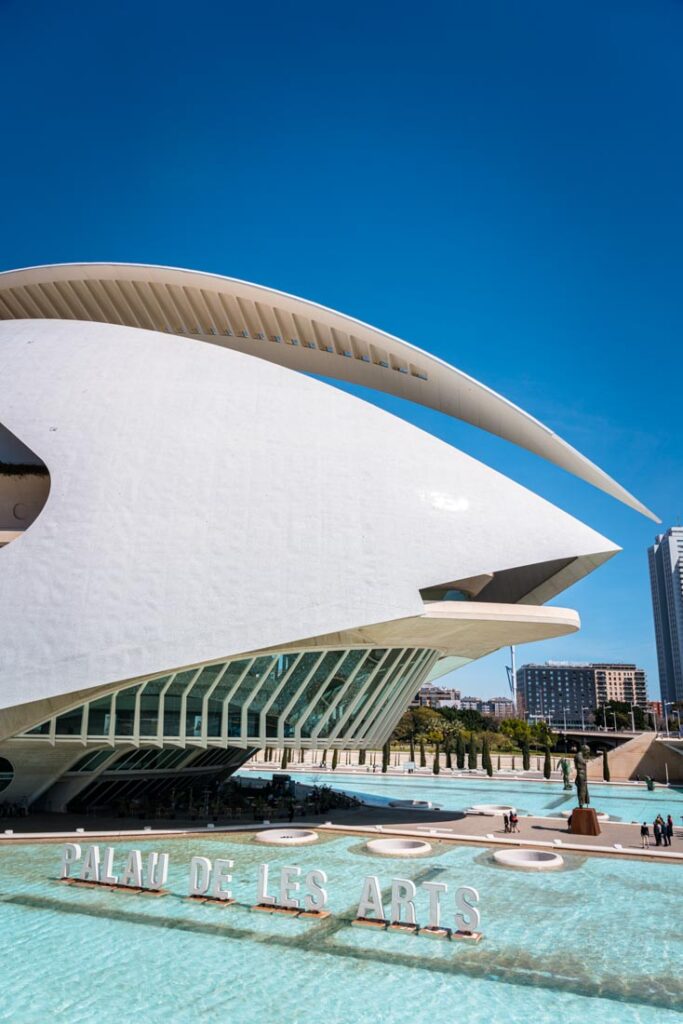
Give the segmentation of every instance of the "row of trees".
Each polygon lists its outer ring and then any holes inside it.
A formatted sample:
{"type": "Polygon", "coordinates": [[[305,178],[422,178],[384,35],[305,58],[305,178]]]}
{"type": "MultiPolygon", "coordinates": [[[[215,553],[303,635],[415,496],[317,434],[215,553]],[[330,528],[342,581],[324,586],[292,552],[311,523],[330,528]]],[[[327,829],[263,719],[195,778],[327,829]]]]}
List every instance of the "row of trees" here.
{"type": "Polygon", "coordinates": [[[415,707],[405,712],[391,737],[392,743],[409,744],[411,759],[415,761],[415,750],[419,749],[421,758],[426,744],[434,747],[438,744],[441,750],[447,754],[456,750],[459,737],[461,742],[467,744],[467,737],[473,737],[478,751],[483,753],[485,742],[488,749],[503,753],[523,752],[525,747],[541,751],[554,745],[556,737],[545,722],[530,724],[518,718],[504,719],[499,725],[495,720],[471,711],[460,711],[450,708],[435,709],[426,707],[415,707]]]}

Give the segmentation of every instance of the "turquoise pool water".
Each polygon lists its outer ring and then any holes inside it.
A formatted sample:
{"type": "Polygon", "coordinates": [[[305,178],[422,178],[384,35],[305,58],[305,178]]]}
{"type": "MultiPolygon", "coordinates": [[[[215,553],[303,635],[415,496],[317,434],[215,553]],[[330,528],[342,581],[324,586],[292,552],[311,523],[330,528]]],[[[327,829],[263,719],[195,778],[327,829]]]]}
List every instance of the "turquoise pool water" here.
{"type": "MultiPolygon", "coordinates": [[[[429,800],[446,810],[461,811],[473,804],[502,803],[515,806],[519,812],[543,816],[559,816],[563,810],[570,810],[576,803],[575,790],[564,792],[561,783],[553,782],[509,781],[459,778],[412,776],[400,777],[370,773],[361,775],[336,772],[332,773],[292,773],[292,778],[307,785],[327,785],[361,797],[365,795],[375,802],[385,804],[393,800],[414,799],[429,800]]],[[[649,793],[644,785],[631,786],[590,784],[591,804],[598,810],[607,812],[617,820],[652,822],[657,814],[672,814],[676,825],[680,827],[683,817],[683,789],[660,787],[649,793]]],[[[249,771],[240,773],[245,778],[256,776],[270,778],[271,772],[249,771]]]]}
{"type": "MultiPolygon", "coordinates": [[[[64,886],[55,881],[61,847],[51,844],[0,845],[0,956],[2,984],[0,1020],[19,1024],[43,1024],[52,1019],[73,1024],[190,1024],[196,1022],[258,1021],[297,1024],[425,1024],[454,1019],[473,1024],[609,1024],[680,1023],[683,1006],[683,913],[680,866],[567,856],[568,869],[554,874],[525,875],[493,866],[488,850],[439,846],[428,857],[410,862],[370,857],[357,836],[333,836],[313,846],[284,851],[258,845],[247,834],[197,839],[115,843],[122,855],[135,846],[171,853],[170,894],[160,899],[64,886]],[[394,876],[447,882],[451,891],[463,883],[479,889],[484,941],[477,946],[351,928],[364,875],[377,874],[384,890],[394,876]],[[273,872],[290,863],[327,871],[332,917],[323,922],[250,913],[256,898],[257,865],[267,860],[273,872]],[[226,908],[184,900],[189,859],[196,854],[235,860],[233,890],[239,904],[226,908]]],[[[418,897],[418,921],[426,918],[426,902],[418,897]]]]}

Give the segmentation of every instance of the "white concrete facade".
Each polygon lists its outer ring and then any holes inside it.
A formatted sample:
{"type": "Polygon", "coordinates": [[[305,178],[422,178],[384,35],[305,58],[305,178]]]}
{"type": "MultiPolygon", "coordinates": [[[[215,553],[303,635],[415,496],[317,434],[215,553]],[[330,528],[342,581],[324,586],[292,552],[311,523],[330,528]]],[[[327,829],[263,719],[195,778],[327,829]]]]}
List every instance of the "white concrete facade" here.
{"type": "MultiPolygon", "coordinates": [[[[323,371],[315,361],[329,358],[327,375],[370,384],[458,414],[542,454],[644,512],[640,503],[525,413],[448,366],[357,321],[276,292],[208,275],[154,268],[92,266],[22,270],[0,278],[0,424],[41,459],[50,476],[43,510],[23,522],[5,522],[0,562],[0,751],[11,760],[11,743],[37,743],[59,744],[253,748],[278,738],[286,745],[319,744],[322,726],[311,737],[290,729],[286,716],[305,692],[312,710],[322,699],[329,746],[381,743],[422,681],[502,646],[574,631],[579,619],[571,610],[538,606],[616,553],[614,544],[534,494],[417,428],[306,374],[323,371]],[[77,733],[58,736],[56,717],[111,693],[135,689],[130,732],[120,734],[113,716],[105,733],[90,734],[82,716],[77,733]],[[216,718],[204,720],[218,668],[241,658],[259,660],[262,671],[237,704],[226,689],[216,718]],[[173,734],[165,733],[163,699],[155,733],[141,732],[140,700],[162,676],[171,681],[183,676],[173,734]],[[329,674],[316,692],[306,690],[313,659],[333,650],[348,654],[344,675],[329,674]],[[349,728],[374,701],[373,726],[364,733],[349,728]],[[186,728],[186,702],[197,699],[197,726],[186,728]],[[380,667],[406,667],[391,683],[380,667]]],[[[14,497],[21,478],[0,474],[0,509],[24,508],[14,497]]]]}

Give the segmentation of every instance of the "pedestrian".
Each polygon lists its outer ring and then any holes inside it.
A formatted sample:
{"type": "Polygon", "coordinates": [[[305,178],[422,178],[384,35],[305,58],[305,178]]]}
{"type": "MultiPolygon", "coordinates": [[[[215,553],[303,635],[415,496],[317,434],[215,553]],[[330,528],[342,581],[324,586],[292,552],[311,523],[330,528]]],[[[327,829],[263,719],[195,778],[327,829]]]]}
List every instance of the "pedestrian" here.
{"type": "Polygon", "coordinates": [[[504,832],[509,834],[510,830],[510,823],[508,814],[504,813],[503,817],[504,827],[504,832]]]}
{"type": "Polygon", "coordinates": [[[667,818],[665,827],[667,836],[669,841],[668,845],[671,845],[671,841],[673,837],[673,820],[671,815],[669,814],[667,818]]]}
{"type": "Polygon", "coordinates": [[[642,848],[649,848],[649,829],[647,823],[643,821],[640,831],[642,848]]]}
{"type": "Polygon", "coordinates": [[[661,814],[657,816],[657,820],[661,831],[662,845],[669,846],[670,842],[669,838],[667,834],[666,825],[664,820],[661,814]]]}
{"type": "Polygon", "coordinates": [[[659,818],[656,818],[653,824],[653,831],[655,840],[655,844],[657,847],[661,846],[662,838],[662,834],[661,827],[659,823],[659,818]]]}

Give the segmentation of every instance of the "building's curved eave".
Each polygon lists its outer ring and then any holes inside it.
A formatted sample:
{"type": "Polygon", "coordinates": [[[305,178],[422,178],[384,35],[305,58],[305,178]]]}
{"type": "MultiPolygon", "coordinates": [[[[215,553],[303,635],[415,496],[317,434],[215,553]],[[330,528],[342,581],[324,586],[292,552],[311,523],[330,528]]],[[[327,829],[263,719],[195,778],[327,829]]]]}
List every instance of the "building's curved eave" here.
{"type": "Polygon", "coordinates": [[[0,273],[0,319],[68,319],[116,323],[179,334],[232,348],[304,372],[346,381],[406,398],[481,428],[541,456],[657,522],[658,518],[628,491],[542,423],[482,383],[425,351],[359,320],[313,302],[274,289],[211,273],[139,264],[54,264],[0,273]]]}

